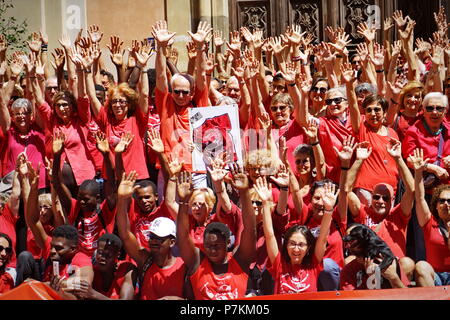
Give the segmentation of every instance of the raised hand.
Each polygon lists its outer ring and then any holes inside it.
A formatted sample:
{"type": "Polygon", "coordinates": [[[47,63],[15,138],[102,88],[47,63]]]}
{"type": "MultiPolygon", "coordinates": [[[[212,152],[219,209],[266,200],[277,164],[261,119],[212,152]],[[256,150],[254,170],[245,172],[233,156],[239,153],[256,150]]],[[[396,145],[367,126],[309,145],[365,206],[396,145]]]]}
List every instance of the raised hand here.
{"type": "Polygon", "coordinates": [[[64,148],[65,136],[65,134],[61,131],[56,131],[53,136],[53,141],[52,146],[53,152],[56,156],[57,155],[61,154],[64,148]]]}
{"type": "Polygon", "coordinates": [[[89,36],[92,41],[92,43],[99,43],[101,40],[103,36],[103,32],[100,31],[98,26],[96,25],[91,25],[87,31],[89,36]]]}
{"type": "Polygon", "coordinates": [[[111,45],[107,44],[107,48],[111,51],[110,56],[113,63],[117,66],[122,66],[123,64],[123,57],[125,53],[125,48],[122,52],[121,47],[123,45],[123,41],[121,41],[119,37],[115,35],[114,35],[110,37],[111,45]]]}
{"type": "Polygon", "coordinates": [[[302,41],[303,35],[304,37],[305,32],[302,33],[301,31],[301,27],[302,26],[294,24],[296,25],[293,25],[287,30],[286,35],[288,40],[291,45],[294,45],[299,46],[302,41]]]}
{"type": "Polygon", "coordinates": [[[357,145],[353,136],[349,135],[350,136],[345,137],[343,141],[343,145],[342,150],[339,151],[334,145],[333,147],[334,151],[335,151],[339,158],[342,164],[344,163],[349,164],[357,145]]]}
{"type": "Polygon", "coordinates": [[[28,166],[27,164],[28,160],[25,152],[23,152],[19,154],[16,161],[16,170],[21,177],[23,178],[27,176],[28,174],[28,166]]]}
{"type": "Polygon", "coordinates": [[[164,47],[168,46],[170,41],[172,40],[176,33],[172,32],[169,32],[167,26],[167,22],[163,20],[160,20],[155,23],[152,27],[152,34],[156,41],[158,45],[164,47]]]}
{"type": "Polygon", "coordinates": [[[164,145],[162,140],[160,136],[159,130],[158,130],[152,126],[148,131],[148,140],[147,145],[155,152],[159,154],[165,153],[164,152],[164,145]]]}
{"type": "Polygon", "coordinates": [[[242,45],[240,37],[240,33],[237,31],[232,31],[234,32],[230,32],[230,42],[226,42],[227,47],[230,49],[234,57],[235,56],[240,56],[241,47],[242,45]]]}
{"type": "Polygon", "coordinates": [[[270,180],[279,187],[281,188],[288,187],[289,185],[289,173],[286,167],[286,165],[282,164],[279,167],[277,172],[275,176],[270,176],[270,180]]]}
{"type": "Polygon", "coordinates": [[[187,32],[192,39],[196,45],[197,47],[204,44],[206,39],[212,31],[212,28],[208,22],[204,21],[200,21],[200,22],[197,28],[197,32],[194,34],[189,31],[187,32]]]}
{"type": "Polygon", "coordinates": [[[45,158],[45,169],[50,182],[52,182],[53,179],[52,172],[53,163],[53,159],[48,159],[46,156],[45,158]]]}
{"type": "Polygon", "coordinates": [[[270,188],[266,178],[264,177],[258,177],[256,180],[254,185],[254,189],[257,193],[262,201],[265,202],[271,200],[272,196],[272,192],[270,188]]]}
{"type": "Polygon", "coordinates": [[[358,44],[356,50],[357,50],[357,54],[360,56],[362,64],[363,63],[365,63],[368,58],[369,54],[369,52],[367,44],[365,42],[363,43],[358,44]]]}
{"type": "Polygon", "coordinates": [[[14,55],[12,59],[10,64],[10,68],[12,75],[18,77],[22,71],[24,67],[24,60],[20,58],[16,55],[14,55]]]}
{"type": "Polygon", "coordinates": [[[61,36],[60,40],[59,38],[59,43],[64,47],[62,48],[67,49],[71,47],[72,45],[72,43],[68,35],[69,34],[63,33],[61,36]]]}
{"type": "Polygon", "coordinates": [[[129,132],[125,132],[124,135],[123,133],[119,142],[116,146],[114,152],[117,153],[123,153],[128,147],[134,138],[134,135],[129,132]]]}
{"type": "Polygon", "coordinates": [[[226,165],[224,160],[226,156],[226,153],[222,153],[222,154],[214,159],[211,159],[210,164],[210,168],[207,168],[213,182],[216,183],[223,181],[228,172],[225,168],[226,165]]]}
{"type": "Polygon", "coordinates": [[[358,143],[356,151],[356,159],[361,160],[365,160],[371,155],[372,151],[372,147],[371,147],[369,142],[365,141],[364,142],[358,143]]]}
{"type": "Polygon", "coordinates": [[[331,214],[330,210],[333,210],[334,206],[336,203],[339,192],[339,190],[334,183],[329,182],[324,184],[324,190],[322,194],[322,199],[324,206],[325,211],[324,212],[328,214],[331,214]]]}
{"type": "Polygon", "coordinates": [[[295,83],[297,70],[296,66],[294,62],[290,62],[286,63],[286,72],[281,72],[281,74],[285,80],[287,84],[291,84],[295,83]]]}
{"type": "Polygon", "coordinates": [[[424,53],[428,51],[432,48],[430,43],[426,41],[425,41],[421,38],[417,38],[415,43],[417,48],[416,49],[413,53],[420,54],[424,53]]]}
{"type": "Polygon", "coordinates": [[[229,165],[232,176],[231,183],[234,188],[238,190],[243,190],[248,189],[249,185],[249,182],[248,177],[244,170],[242,166],[237,163],[233,163],[229,165]]]}
{"type": "Polygon", "coordinates": [[[63,67],[65,62],[65,55],[64,50],[63,50],[60,48],[56,48],[52,54],[53,57],[55,61],[54,64],[52,62],[54,69],[58,69],[63,67]]]}
{"type": "Polygon", "coordinates": [[[405,26],[407,22],[407,18],[404,18],[401,10],[398,10],[393,13],[393,18],[395,22],[399,29],[401,29],[405,26]]]}
{"type": "Polygon", "coordinates": [[[27,43],[31,51],[37,53],[40,51],[42,43],[42,40],[40,34],[36,32],[33,32],[31,36],[31,41],[27,41],[27,43]]]}
{"type": "Polygon", "coordinates": [[[314,143],[318,141],[318,126],[317,122],[313,119],[309,119],[306,127],[302,127],[310,142],[310,143],[314,143]]]}
{"type": "Polygon", "coordinates": [[[386,32],[393,28],[394,26],[394,22],[392,18],[393,17],[387,17],[384,21],[383,29],[385,33],[386,32]]]}
{"type": "Polygon", "coordinates": [[[349,38],[350,36],[348,34],[344,33],[338,33],[335,41],[328,44],[331,46],[337,51],[341,54],[345,54],[346,50],[346,46],[351,43],[351,40],[349,38]]]}
{"type": "Polygon", "coordinates": [[[126,199],[127,198],[131,198],[134,192],[135,188],[135,183],[138,175],[136,171],[132,171],[127,174],[125,171],[122,175],[122,178],[117,191],[118,197],[126,199]]]}
{"type": "Polygon", "coordinates": [[[423,149],[419,148],[417,148],[413,150],[413,154],[408,157],[408,161],[410,161],[413,165],[414,170],[417,171],[423,171],[426,167],[427,164],[429,160],[428,158],[424,160],[423,151],[423,149]]]}
{"type": "Polygon", "coordinates": [[[385,50],[383,46],[378,43],[375,43],[374,48],[374,55],[373,57],[369,55],[369,58],[376,68],[377,69],[382,69],[384,64],[385,54],[385,50]]]}
{"type": "Polygon", "coordinates": [[[375,39],[376,30],[374,26],[369,27],[366,22],[363,23],[359,24],[357,28],[357,32],[363,36],[368,42],[373,42],[375,39]]]}
{"type": "Polygon", "coordinates": [[[387,151],[390,155],[392,157],[395,159],[400,159],[402,155],[401,144],[401,142],[393,138],[390,138],[390,143],[387,147],[386,145],[387,151]]]}
{"type": "Polygon", "coordinates": [[[177,157],[173,157],[169,155],[168,158],[169,173],[171,177],[178,175],[180,173],[184,163],[184,161],[180,162],[179,162],[177,157]]]}
{"type": "Polygon", "coordinates": [[[196,48],[194,42],[187,42],[186,45],[187,52],[188,54],[188,58],[191,60],[195,59],[197,55],[197,53],[196,48]]]}
{"type": "Polygon", "coordinates": [[[353,69],[351,64],[349,63],[344,63],[340,65],[342,80],[346,83],[352,83],[356,81],[357,79],[357,75],[355,70],[353,69]]]}
{"type": "Polygon", "coordinates": [[[279,139],[279,157],[283,164],[288,165],[287,153],[286,138],[282,136],[279,139]]]}
{"type": "Polygon", "coordinates": [[[250,44],[251,46],[253,43],[253,36],[251,32],[245,27],[241,27],[240,30],[241,33],[246,42],[250,44]]]}
{"type": "Polygon", "coordinates": [[[272,123],[270,116],[267,112],[263,112],[259,118],[258,119],[259,122],[262,129],[266,130],[270,130],[272,123]]]}
{"type": "Polygon", "coordinates": [[[102,154],[106,154],[110,152],[110,149],[108,141],[106,136],[105,133],[101,132],[102,131],[97,131],[95,136],[96,140],[96,144],[97,148],[102,154]]]}
{"type": "Polygon", "coordinates": [[[407,25],[405,29],[406,30],[399,30],[399,34],[401,39],[405,41],[409,41],[411,38],[413,34],[414,27],[416,24],[416,22],[412,20],[410,20],[407,25]]]}
{"type": "Polygon", "coordinates": [[[272,48],[273,51],[275,55],[279,55],[280,54],[285,50],[288,45],[286,44],[282,44],[282,40],[281,37],[277,37],[273,38],[270,38],[268,43],[272,48]]]}
{"type": "Polygon", "coordinates": [[[214,31],[213,36],[214,44],[216,48],[219,48],[223,46],[224,42],[223,38],[223,34],[222,31],[214,31]]]}
{"type": "Polygon", "coordinates": [[[398,57],[401,52],[402,44],[401,40],[396,40],[392,46],[391,44],[392,52],[392,57],[393,59],[398,57]]]}
{"type": "Polygon", "coordinates": [[[187,172],[188,171],[184,171],[179,174],[178,179],[177,189],[178,195],[180,200],[184,202],[188,201],[192,193],[192,180],[191,173],[187,172]]]}

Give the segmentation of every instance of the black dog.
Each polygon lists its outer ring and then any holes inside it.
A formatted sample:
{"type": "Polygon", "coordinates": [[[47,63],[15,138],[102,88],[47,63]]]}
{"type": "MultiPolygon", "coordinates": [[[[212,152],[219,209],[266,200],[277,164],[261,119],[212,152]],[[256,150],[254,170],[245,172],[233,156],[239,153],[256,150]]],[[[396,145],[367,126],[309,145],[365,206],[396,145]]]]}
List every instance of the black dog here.
{"type": "Polygon", "coordinates": [[[350,244],[350,253],[360,256],[367,257],[372,259],[376,262],[375,258],[379,258],[380,254],[382,256],[382,260],[379,266],[380,270],[383,270],[391,264],[395,257],[391,250],[385,242],[380,238],[379,238],[375,232],[365,225],[357,224],[350,232],[349,234],[343,237],[343,242],[350,244]]]}

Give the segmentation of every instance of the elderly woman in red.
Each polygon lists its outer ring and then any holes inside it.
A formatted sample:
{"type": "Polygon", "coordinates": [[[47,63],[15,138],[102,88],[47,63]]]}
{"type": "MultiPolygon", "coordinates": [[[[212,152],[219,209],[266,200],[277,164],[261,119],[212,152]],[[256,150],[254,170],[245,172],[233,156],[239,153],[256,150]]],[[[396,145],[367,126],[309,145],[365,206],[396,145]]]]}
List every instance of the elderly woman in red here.
{"type": "Polygon", "coordinates": [[[397,166],[394,160],[389,154],[385,146],[390,144],[391,137],[398,140],[398,135],[392,128],[388,128],[384,124],[385,115],[388,108],[388,103],[383,97],[376,95],[370,95],[365,98],[362,105],[364,112],[364,117],[361,116],[354,88],[356,79],[350,65],[346,65],[341,67],[343,78],[346,83],[347,95],[349,99],[349,107],[352,132],[359,142],[368,142],[372,148],[372,153],[363,165],[355,183],[354,190],[363,205],[369,205],[371,201],[371,194],[373,187],[379,183],[386,183],[392,186],[395,193],[397,188],[399,174],[397,166]]]}
{"type": "Polygon", "coordinates": [[[147,128],[148,100],[149,92],[147,70],[144,70],[150,57],[150,53],[142,50],[139,52],[134,52],[137,66],[141,71],[139,82],[137,86],[137,91],[133,90],[126,82],[109,88],[106,101],[106,105],[102,106],[96,95],[95,86],[92,72],[93,58],[88,55],[83,56],[83,63],[87,92],[90,100],[93,117],[97,123],[101,131],[105,132],[112,151],[120,141],[123,134],[129,132],[135,137],[122,155],[124,171],[128,172],[133,170],[138,173],[139,179],[147,179],[149,175],[145,159],[145,151],[143,141],[147,128]]]}
{"type": "MultiPolygon", "coordinates": [[[[444,120],[448,109],[448,97],[439,92],[427,93],[422,102],[423,110],[423,117],[420,118],[406,131],[402,149],[403,157],[407,158],[412,155],[415,148],[422,148],[424,153],[424,158],[429,160],[424,170],[424,181],[425,189],[429,190],[440,183],[449,183],[449,171],[448,173],[450,154],[450,143],[449,134],[450,124],[444,120]]],[[[408,162],[408,166],[412,167],[412,163],[408,162]]]]}
{"type": "Polygon", "coordinates": [[[416,210],[418,222],[423,231],[426,251],[426,261],[420,261],[416,263],[416,280],[419,286],[440,286],[450,284],[450,242],[449,238],[450,222],[450,184],[440,185],[435,188],[430,202],[425,201],[425,192],[423,174],[427,166],[428,159],[424,159],[424,149],[415,149],[412,155],[407,160],[413,165],[415,172],[415,188],[416,210]]]}

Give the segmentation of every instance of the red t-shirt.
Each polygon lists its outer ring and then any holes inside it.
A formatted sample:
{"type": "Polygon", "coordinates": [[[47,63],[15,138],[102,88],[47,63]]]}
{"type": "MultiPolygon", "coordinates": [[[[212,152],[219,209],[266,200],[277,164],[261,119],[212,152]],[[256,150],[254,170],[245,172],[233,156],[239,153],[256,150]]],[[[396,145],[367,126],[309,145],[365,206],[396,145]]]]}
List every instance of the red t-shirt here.
{"type": "MultiPolygon", "coordinates": [[[[161,138],[163,141],[165,148],[165,153],[173,157],[177,157],[180,162],[184,160],[184,169],[192,172],[192,158],[187,146],[186,142],[191,141],[190,132],[189,115],[188,108],[193,107],[192,103],[185,107],[180,107],[176,105],[171,95],[168,91],[162,92],[156,88],[155,91],[155,102],[162,125],[161,128],[161,138]]],[[[206,86],[203,91],[199,92],[197,90],[194,98],[195,106],[200,107],[208,106],[208,89],[206,86]]]]}
{"type": "Polygon", "coordinates": [[[296,120],[290,120],[289,124],[286,128],[284,132],[280,132],[280,136],[282,136],[286,138],[287,156],[288,160],[292,168],[296,168],[295,162],[295,158],[293,153],[298,145],[303,144],[308,144],[309,142],[307,137],[302,127],[298,124],[296,120]]]}
{"type": "Polygon", "coordinates": [[[439,228],[438,220],[432,215],[428,222],[422,227],[424,235],[425,244],[426,252],[426,259],[430,264],[436,272],[450,272],[450,251],[439,228]]]}
{"type": "Polygon", "coordinates": [[[311,266],[307,267],[300,265],[294,265],[285,261],[281,256],[281,252],[279,251],[277,256],[273,265],[268,268],[275,282],[274,290],[274,294],[288,294],[306,292],[317,292],[317,283],[318,277],[323,268],[323,261],[318,262],[314,255],[313,257],[311,266]]]}
{"type": "Polygon", "coordinates": [[[0,212],[0,232],[6,234],[11,238],[13,251],[9,262],[7,266],[15,268],[16,264],[16,256],[15,252],[16,240],[16,229],[15,231],[16,223],[20,217],[14,216],[8,205],[9,204],[5,204],[3,208],[0,212]]]}
{"type": "Polygon", "coordinates": [[[389,247],[395,256],[399,258],[406,256],[406,235],[409,218],[403,214],[400,203],[386,215],[382,216],[374,212],[372,208],[362,205],[358,216],[354,218],[355,222],[367,225],[374,231],[378,228],[377,234],[389,247]]]}
{"type": "MultiPolygon", "coordinates": [[[[366,274],[365,266],[361,264],[355,259],[345,265],[341,271],[340,276],[340,290],[358,290],[375,289],[374,284],[375,275],[371,275],[371,278],[369,279],[370,276],[366,274]]],[[[400,268],[400,280],[406,285],[410,284],[406,276],[400,268]]],[[[391,288],[389,281],[381,277],[382,282],[381,289],[386,288],[391,288]]]]}
{"type": "Polygon", "coordinates": [[[371,130],[364,121],[360,127],[360,129],[357,138],[359,142],[368,141],[372,148],[372,152],[368,159],[363,162],[355,183],[354,188],[361,188],[372,191],[374,186],[379,183],[386,183],[392,186],[395,192],[397,188],[398,178],[398,169],[394,159],[389,154],[386,147],[389,143],[390,139],[393,138],[398,140],[398,136],[392,128],[388,128],[389,132],[389,136],[382,136],[371,130]]]}
{"type": "Polygon", "coordinates": [[[173,220],[169,210],[164,200],[159,207],[157,207],[151,212],[147,214],[142,214],[135,200],[133,198],[128,215],[129,218],[131,231],[136,237],[140,246],[149,249],[149,234],[150,226],[152,221],[159,217],[165,217],[173,220]]]}
{"type": "Polygon", "coordinates": [[[0,275],[0,294],[6,293],[7,292],[14,288],[14,280],[13,278],[9,273],[5,271],[4,273],[0,275]]]}
{"type": "Polygon", "coordinates": [[[141,300],[155,300],[167,296],[172,296],[183,297],[183,287],[186,270],[184,262],[181,257],[177,257],[174,265],[166,269],[160,269],[154,262],[146,272],[144,278],[141,290],[140,297],[141,300]]]}
{"type": "Polygon", "coordinates": [[[120,299],[120,294],[122,286],[125,280],[125,277],[129,271],[131,271],[133,267],[132,263],[126,261],[122,261],[118,263],[117,269],[115,272],[113,281],[110,287],[107,291],[103,291],[103,282],[104,280],[101,273],[94,269],[94,278],[92,284],[93,289],[109,298],[114,299],[120,299]]]}
{"type": "Polygon", "coordinates": [[[342,123],[337,117],[329,116],[320,117],[320,123],[318,133],[318,138],[324,154],[325,161],[328,167],[330,167],[330,174],[326,177],[337,183],[339,183],[341,167],[340,160],[333,148],[334,147],[341,151],[343,141],[346,137],[352,134],[351,122],[348,116],[346,123],[342,123]]]}
{"type": "Polygon", "coordinates": [[[100,206],[100,208],[105,226],[102,223],[101,219],[97,213],[98,212],[89,212],[81,213],[80,204],[78,200],[72,199],[72,205],[70,214],[68,219],[70,225],[74,224],[79,214],[82,215],[78,220],[76,227],[78,231],[79,235],[80,250],[90,256],[91,256],[96,249],[98,244],[98,240],[104,233],[113,233],[116,209],[110,210],[106,199],[100,206]]]}
{"type": "MultiPolygon", "coordinates": [[[[92,267],[91,257],[81,252],[77,252],[73,258],[70,264],[63,265],[59,264],[59,274],[62,279],[68,279],[71,275],[75,274],[76,269],[85,267],[90,266],[92,267]]],[[[53,274],[53,263],[50,263],[44,272],[43,281],[45,282],[50,280],[53,274]]],[[[45,250],[43,251],[50,252],[51,248],[51,242],[52,238],[48,237],[45,250]]]]}
{"type": "MultiPolygon", "coordinates": [[[[47,259],[49,255],[45,256],[44,255],[44,250],[43,250],[38,246],[36,242],[33,234],[31,230],[29,228],[27,231],[27,250],[32,254],[34,259],[38,259],[42,258],[47,259]]],[[[44,225],[44,229],[47,235],[51,237],[54,227],[50,225],[44,225]]]]}
{"type": "Polygon", "coordinates": [[[145,134],[147,130],[147,114],[142,113],[139,107],[136,107],[135,114],[121,121],[116,120],[114,116],[108,112],[106,107],[102,107],[95,120],[101,129],[106,134],[111,150],[112,160],[114,163],[114,150],[124,133],[129,132],[135,137],[122,155],[125,172],[129,172],[135,170],[138,174],[138,179],[147,179],[149,176],[145,156],[144,144],[143,142],[145,134]]]}
{"type": "Polygon", "coordinates": [[[414,117],[409,117],[402,114],[399,114],[395,121],[393,128],[397,133],[399,137],[400,141],[403,141],[406,132],[409,128],[410,127],[414,125],[418,118],[420,118],[420,114],[414,117]]]}
{"type": "MultiPolygon", "coordinates": [[[[428,133],[424,126],[422,119],[419,119],[406,131],[404,140],[402,143],[402,150],[403,158],[407,159],[409,155],[413,154],[414,149],[419,148],[423,149],[423,155],[424,159],[429,159],[429,163],[434,163],[437,159],[440,135],[434,136],[428,133]]],[[[443,124],[446,129],[442,131],[444,142],[442,153],[442,158],[444,158],[450,154],[450,142],[449,135],[450,123],[444,121],[443,124]]],[[[441,180],[441,183],[446,184],[450,183],[450,178],[446,180],[441,180]]],[[[439,166],[443,167],[443,160],[439,166]]]]}
{"type": "Polygon", "coordinates": [[[247,288],[248,274],[242,270],[238,263],[233,256],[229,253],[228,265],[228,269],[226,273],[222,275],[216,275],[213,270],[208,258],[204,257],[201,262],[197,270],[190,277],[190,279],[195,298],[195,300],[231,300],[245,297],[244,296],[247,288]]]}

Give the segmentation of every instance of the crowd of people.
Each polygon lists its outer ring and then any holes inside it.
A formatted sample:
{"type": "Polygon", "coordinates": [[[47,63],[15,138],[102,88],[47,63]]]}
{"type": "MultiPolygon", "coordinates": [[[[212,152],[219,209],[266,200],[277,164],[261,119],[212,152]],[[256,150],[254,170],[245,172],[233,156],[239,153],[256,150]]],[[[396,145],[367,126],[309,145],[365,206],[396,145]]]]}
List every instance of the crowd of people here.
{"type": "Polygon", "coordinates": [[[320,42],[295,24],[277,37],[264,38],[262,30],[241,29],[230,33],[228,40],[202,20],[187,45],[188,70],[178,70],[180,52],[173,46],[175,33],[169,30],[165,21],[156,21],[151,32],[154,40],[133,41],[127,51],[118,35],[109,38],[109,57],[102,56],[103,33],[95,24],[73,41],[63,33],[51,60],[48,54],[48,39],[44,31],[32,33],[28,53],[16,51],[7,56],[7,40],[0,34],[0,137],[1,161],[0,202],[0,295],[30,280],[45,282],[65,299],[171,299],[220,300],[265,295],[324,291],[443,286],[450,284],[450,117],[448,99],[450,92],[450,50],[447,18],[442,7],[434,16],[437,30],[428,41],[414,37],[415,21],[398,10],[383,22],[383,44],[376,41],[377,29],[363,22],[357,29],[363,40],[354,47],[343,28],[326,27],[327,41],[320,42]],[[238,161],[224,143],[218,143],[224,130],[212,127],[215,145],[225,147],[210,149],[211,137],[192,139],[189,108],[238,105],[243,161],[238,161]],[[194,148],[203,153],[207,171],[197,171],[191,158],[194,148]],[[105,60],[110,58],[116,70],[107,70],[105,60]],[[155,54],[155,68],[149,68],[149,58],[155,54]]]}

